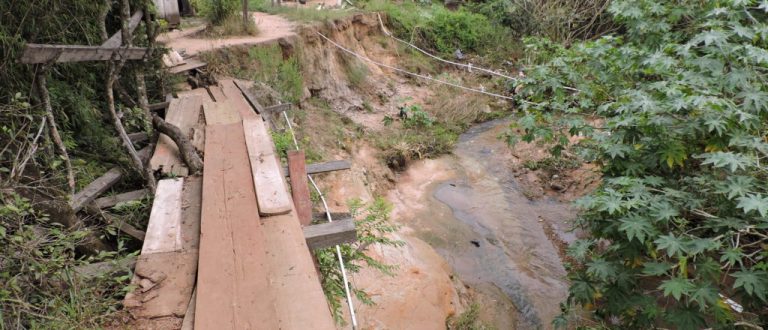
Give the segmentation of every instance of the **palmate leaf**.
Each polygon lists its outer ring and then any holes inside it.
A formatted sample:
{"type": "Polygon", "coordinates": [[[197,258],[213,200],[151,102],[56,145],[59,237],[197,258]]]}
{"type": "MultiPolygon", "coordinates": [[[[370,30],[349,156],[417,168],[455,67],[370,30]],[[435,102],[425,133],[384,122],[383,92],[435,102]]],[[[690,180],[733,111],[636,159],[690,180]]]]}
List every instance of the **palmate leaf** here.
{"type": "Polygon", "coordinates": [[[697,285],[690,295],[691,301],[696,302],[699,306],[699,310],[703,311],[709,306],[715,305],[719,298],[718,293],[718,289],[710,285],[702,284],[704,285],[697,285]]]}
{"type": "Polygon", "coordinates": [[[706,159],[702,163],[702,165],[711,165],[718,168],[727,168],[730,172],[734,172],[739,169],[746,169],[750,159],[742,155],[731,152],[716,152],[714,153],[707,153],[699,155],[698,157],[706,159]]]}
{"type": "Polygon", "coordinates": [[[737,199],[739,202],[737,207],[742,209],[746,215],[747,214],[752,211],[757,211],[764,218],[768,213],[768,197],[764,197],[760,194],[749,194],[751,195],[744,196],[737,199]]]}
{"type": "Polygon", "coordinates": [[[754,178],[745,176],[732,176],[727,179],[725,183],[721,183],[717,185],[717,193],[727,194],[727,198],[732,200],[736,197],[744,196],[751,191],[754,187],[754,178]]]}
{"type": "Polygon", "coordinates": [[[662,250],[666,251],[668,258],[676,255],[681,255],[685,252],[684,247],[684,242],[673,234],[663,235],[654,241],[657,247],[657,250],[662,250]]]}
{"type": "Polygon", "coordinates": [[[720,261],[721,263],[725,263],[726,266],[735,266],[738,262],[738,264],[742,265],[742,259],[744,255],[741,248],[733,248],[725,250],[721,256],[720,261]]]}
{"type": "Polygon", "coordinates": [[[667,312],[666,319],[674,326],[671,328],[678,330],[697,330],[706,328],[706,322],[702,314],[692,306],[682,307],[675,308],[667,312]]]}
{"type": "Polygon", "coordinates": [[[658,263],[656,262],[646,262],[643,266],[643,271],[642,269],[643,274],[653,276],[658,276],[665,275],[673,266],[673,264],[665,262],[658,263]]]}
{"type": "Polygon", "coordinates": [[[708,31],[704,31],[694,37],[691,41],[692,44],[697,45],[703,42],[705,46],[715,45],[718,46],[722,46],[727,42],[728,34],[721,30],[715,30],[713,29],[708,31]]]}
{"type": "Polygon", "coordinates": [[[630,241],[635,238],[642,242],[653,232],[653,227],[649,221],[645,218],[637,215],[634,215],[620,220],[621,224],[619,227],[619,230],[625,233],[627,237],[630,241]]]}
{"type": "MultiPolygon", "coordinates": [[[[768,110],[768,93],[758,90],[752,89],[743,91],[737,95],[737,97],[743,99],[743,107],[747,110],[752,112],[757,113],[768,110]]],[[[768,51],[765,51],[765,62],[768,63],[768,51]]]]}
{"type": "Polygon", "coordinates": [[[768,294],[768,271],[751,270],[744,270],[732,273],[731,275],[735,280],[733,286],[734,289],[743,288],[747,294],[756,296],[763,301],[768,301],[765,294],[768,294]]]}
{"type": "Polygon", "coordinates": [[[605,260],[601,259],[596,259],[591,262],[587,263],[587,273],[602,281],[607,281],[611,277],[616,276],[616,269],[614,264],[605,260]]]}
{"type": "Polygon", "coordinates": [[[685,251],[691,255],[696,255],[706,251],[709,251],[717,249],[721,246],[720,242],[710,238],[695,238],[685,243],[685,251]]]}
{"type": "Polygon", "coordinates": [[[665,297],[671,295],[677,300],[679,301],[683,295],[688,296],[695,287],[692,281],[685,278],[676,277],[671,279],[663,281],[661,285],[657,288],[665,290],[663,293],[665,297]]]}

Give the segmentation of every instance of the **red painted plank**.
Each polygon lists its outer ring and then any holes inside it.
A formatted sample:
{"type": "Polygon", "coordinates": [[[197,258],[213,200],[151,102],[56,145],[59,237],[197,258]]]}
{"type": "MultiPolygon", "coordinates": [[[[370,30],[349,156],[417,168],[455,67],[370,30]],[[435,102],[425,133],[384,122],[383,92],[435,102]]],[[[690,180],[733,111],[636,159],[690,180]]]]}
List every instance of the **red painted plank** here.
{"type": "Polygon", "coordinates": [[[306,168],[305,153],[302,151],[289,151],[287,155],[288,159],[291,189],[293,200],[299,220],[303,227],[310,224],[312,220],[312,203],[310,197],[310,192],[308,184],[306,168]]]}

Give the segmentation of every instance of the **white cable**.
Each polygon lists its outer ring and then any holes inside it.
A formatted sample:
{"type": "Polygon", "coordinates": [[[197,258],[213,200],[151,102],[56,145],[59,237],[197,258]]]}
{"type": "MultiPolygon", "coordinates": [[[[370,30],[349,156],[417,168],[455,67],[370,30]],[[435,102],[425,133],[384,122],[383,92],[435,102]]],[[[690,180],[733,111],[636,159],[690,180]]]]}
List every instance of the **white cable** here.
{"type": "Polygon", "coordinates": [[[410,72],[402,69],[378,62],[358,54],[340,45],[322,34],[318,31],[316,31],[317,34],[338,48],[358,58],[372,63],[376,65],[390,69],[399,72],[424,79],[466,90],[508,100],[516,100],[512,97],[506,96],[481,90],[463,86],[449,82],[441,80],[415,73],[410,72]]]}
{"type": "Polygon", "coordinates": [[[478,70],[493,75],[516,81],[519,79],[514,77],[513,77],[487,69],[480,67],[474,66],[470,64],[466,64],[455,62],[441,58],[430,53],[406,41],[400,39],[396,37],[391,33],[384,27],[383,22],[379,13],[377,13],[378,18],[382,31],[388,36],[419,51],[424,54],[439,61],[462,67],[466,67],[471,72],[472,69],[478,70]]]}
{"type": "MultiPolygon", "coordinates": [[[[336,245],[336,252],[342,274],[342,278],[344,283],[345,293],[348,304],[353,330],[357,330],[357,323],[355,310],[354,308],[346,270],[340,246],[336,245]]],[[[333,222],[326,199],[325,199],[324,195],[313,179],[311,175],[307,174],[308,179],[312,184],[314,188],[318,193],[323,204],[327,218],[329,223],[333,222]]],[[[296,136],[286,112],[284,110],[282,113],[291,134],[296,150],[300,150],[297,141],[296,136]]]]}
{"type": "MultiPolygon", "coordinates": [[[[462,67],[466,67],[470,73],[474,69],[493,75],[501,77],[515,81],[519,81],[519,78],[512,77],[498,72],[480,67],[474,66],[470,63],[466,64],[455,62],[441,58],[430,53],[424,50],[413,44],[403,40],[396,37],[390,32],[386,29],[381,18],[380,13],[377,13],[378,19],[383,33],[388,36],[419,51],[424,54],[439,61],[462,67]]],[[[578,92],[580,90],[572,87],[566,86],[562,86],[564,89],[578,92]]]]}

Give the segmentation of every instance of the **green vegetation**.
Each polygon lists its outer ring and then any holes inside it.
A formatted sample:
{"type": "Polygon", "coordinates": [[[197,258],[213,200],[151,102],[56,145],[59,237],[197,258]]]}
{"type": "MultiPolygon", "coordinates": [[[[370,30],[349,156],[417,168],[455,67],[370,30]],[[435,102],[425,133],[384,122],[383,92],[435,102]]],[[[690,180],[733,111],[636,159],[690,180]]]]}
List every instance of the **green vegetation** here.
{"type": "MultiPolygon", "coordinates": [[[[376,260],[365,253],[368,248],[375,245],[397,247],[404,245],[404,242],[390,238],[388,235],[398,230],[398,226],[390,222],[389,217],[392,207],[382,198],[377,198],[366,206],[359,200],[349,201],[350,211],[355,220],[357,232],[357,242],[350,244],[344,244],[340,246],[347,273],[352,274],[359,272],[362,267],[368,267],[378,270],[383,274],[390,275],[396,269],[396,265],[388,265],[376,260]]],[[[343,279],[341,272],[336,249],[332,247],[315,251],[320,270],[322,286],[330,305],[335,320],[338,324],[343,324],[342,300],[346,298],[343,279]]],[[[351,287],[357,299],[366,304],[374,304],[362,289],[351,287]]]]}
{"type": "MultiPolygon", "coordinates": [[[[238,10],[242,9],[240,0],[193,0],[196,7],[213,25],[220,25],[237,14],[238,10]]],[[[241,16],[240,18],[240,23],[242,24],[241,16]]]]}
{"type": "MultiPolygon", "coordinates": [[[[526,130],[522,140],[542,139],[555,144],[555,155],[568,146],[567,135],[582,134],[585,138],[579,143],[602,168],[605,181],[597,191],[576,203],[582,211],[577,225],[592,235],[572,245],[569,254],[577,263],[570,265],[571,288],[565,311],[582,304],[602,324],[627,328],[724,329],[740,324],[751,327],[768,324],[768,227],[768,138],[768,29],[768,1],[644,1],[614,0],[608,10],[624,33],[565,46],[543,39],[527,39],[526,43],[533,60],[522,83],[523,114],[518,124],[526,130]],[[725,302],[728,297],[744,307],[743,313],[725,302]],[[595,126],[589,118],[599,118],[601,123],[595,126]]],[[[569,316],[564,314],[555,324],[565,327],[569,316]]]]}
{"type": "Polygon", "coordinates": [[[456,316],[450,317],[446,320],[446,328],[450,330],[487,330],[491,329],[479,320],[480,306],[476,303],[474,303],[469,306],[469,308],[462,313],[456,316]]]}

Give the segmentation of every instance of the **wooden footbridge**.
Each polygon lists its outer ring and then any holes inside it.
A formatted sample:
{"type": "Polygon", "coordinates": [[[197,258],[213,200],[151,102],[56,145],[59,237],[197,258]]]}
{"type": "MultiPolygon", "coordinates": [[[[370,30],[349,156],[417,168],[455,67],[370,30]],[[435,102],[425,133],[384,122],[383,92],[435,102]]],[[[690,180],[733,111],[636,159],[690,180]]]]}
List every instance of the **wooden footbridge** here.
{"type": "MultiPolygon", "coordinates": [[[[351,219],[320,225],[304,227],[294,204],[300,205],[304,219],[309,196],[307,185],[299,182],[308,175],[303,157],[293,156],[285,174],[261,113],[267,111],[251,96],[243,82],[224,80],[219,85],[183,92],[168,102],[166,120],[191,138],[192,143],[204,157],[203,176],[191,174],[184,165],[172,140],[164,136],[160,138],[150,162],[154,169],[174,178],[159,180],[141,254],[136,263],[133,284],[138,288],[126,297],[125,306],[135,318],[143,320],[146,327],[162,327],[152,321],[172,317],[183,322],[182,329],[335,329],[308,244],[315,248],[332,246],[355,238],[351,219]],[[300,181],[294,184],[293,196],[302,199],[294,201],[284,179],[288,175],[300,181]]],[[[330,166],[313,166],[314,171],[342,168],[329,162],[330,166]]]]}

